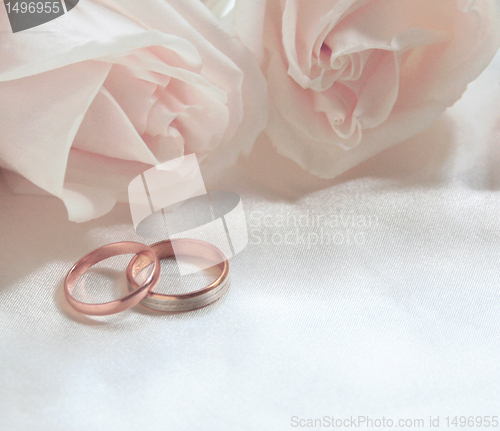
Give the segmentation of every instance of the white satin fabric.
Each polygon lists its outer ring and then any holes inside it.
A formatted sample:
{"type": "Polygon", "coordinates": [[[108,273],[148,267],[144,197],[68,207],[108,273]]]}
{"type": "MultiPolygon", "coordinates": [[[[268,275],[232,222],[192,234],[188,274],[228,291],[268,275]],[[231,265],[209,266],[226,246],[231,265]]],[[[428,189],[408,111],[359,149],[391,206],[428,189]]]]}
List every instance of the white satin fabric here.
{"type": "MultiPolygon", "coordinates": [[[[174,430],[294,430],[292,419],[365,415],[374,418],[424,418],[427,430],[429,416],[439,416],[443,427],[446,416],[497,415],[500,398],[500,309],[500,141],[500,57],[470,86],[463,99],[425,133],[382,153],[335,180],[318,180],[278,154],[262,139],[250,157],[242,161],[211,189],[233,190],[241,194],[249,224],[251,245],[231,262],[232,285],[227,295],[215,305],[190,313],[167,317],[135,309],[112,317],[91,319],[72,312],[63,300],[62,283],[66,272],[80,256],[109,242],[136,239],[127,205],[119,205],[105,217],[83,224],[68,223],[64,205],[56,198],[13,195],[3,182],[0,193],[0,428],[4,430],[174,430]]],[[[109,287],[116,273],[104,270],[94,276],[102,289],[109,287]]],[[[204,282],[201,275],[182,283],[185,289],[204,282]]]]}

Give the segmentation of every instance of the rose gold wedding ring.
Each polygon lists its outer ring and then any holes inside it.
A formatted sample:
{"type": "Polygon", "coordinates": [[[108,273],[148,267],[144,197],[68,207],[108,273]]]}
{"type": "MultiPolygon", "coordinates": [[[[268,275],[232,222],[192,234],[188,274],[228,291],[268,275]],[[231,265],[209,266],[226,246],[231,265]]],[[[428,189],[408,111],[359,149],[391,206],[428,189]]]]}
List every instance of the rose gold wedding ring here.
{"type": "Polygon", "coordinates": [[[154,250],[149,246],[135,242],[118,242],[101,247],[84,256],[76,263],[67,274],[64,284],[64,291],[67,300],[72,307],[83,314],[92,315],[108,315],[118,313],[126,310],[136,305],[144,299],[150,291],[154,289],[159,280],[160,274],[160,266],[159,259],[154,250]],[[96,304],[86,303],[76,300],[72,295],[73,290],[79,278],[92,266],[101,261],[110,257],[132,253],[136,254],[135,258],[139,256],[144,268],[153,263],[153,267],[147,279],[133,291],[120,299],[109,302],[96,304]]]}
{"type": "MultiPolygon", "coordinates": [[[[172,312],[184,312],[194,310],[203,307],[212,303],[221,297],[227,290],[229,286],[229,264],[226,257],[221,250],[211,244],[203,241],[192,239],[173,239],[156,243],[150,246],[156,253],[160,260],[174,256],[182,256],[199,257],[213,263],[222,271],[215,281],[203,289],[184,294],[173,294],[169,295],[157,293],[150,291],[146,298],[140,304],[155,311],[172,312]]],[[[130,289],[134,291],[139,287],[135,277],[146,267],[149,261],[144,257],[140,255],[135,255],[127,268],[127,277],[130,289]]]]}

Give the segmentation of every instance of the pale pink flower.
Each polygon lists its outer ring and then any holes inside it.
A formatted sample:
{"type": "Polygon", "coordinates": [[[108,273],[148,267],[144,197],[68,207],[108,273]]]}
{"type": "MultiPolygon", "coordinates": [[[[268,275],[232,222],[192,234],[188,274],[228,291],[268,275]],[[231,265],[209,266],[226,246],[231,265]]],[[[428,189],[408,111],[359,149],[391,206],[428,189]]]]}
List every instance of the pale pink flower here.
{"type": "MultiPolygon", "coordinates": [[[[235,37],[222,29],[217,20],[198,0],[87,0],[80,2],[73,10],[61,17],[30,30],[12,34],[4,8],[0,6],[0,165],[10,172],[16,172],[43,190],[62,199],[66,206],[71,220],[83,221],[100,216],[111,210],[116,201],[127,201],[127,187],[130,180],[153,165],[185,154],[196,153],[207,179],[234,163],[242,152],[248,155],[258,134],[265,126],[267,118],[266,84],[255,58],[235,37]]],[[[9,181],[15,189],[22,191],[24,186],[9,174],[9,181]]]]}
{"type": "Polygon", "coordinates": [[[499,47],[499,3],[493,0],[237,0],[234,12],[234,26],[248,46],[261,57],[263,69],[267,77],[272,104],[270,119],[266,132],[280,153],[292,159],[305,169],[321,177],[334,177],[379,152],[424,130],[461,97],[467,85],[485,69],[499,47]]]}

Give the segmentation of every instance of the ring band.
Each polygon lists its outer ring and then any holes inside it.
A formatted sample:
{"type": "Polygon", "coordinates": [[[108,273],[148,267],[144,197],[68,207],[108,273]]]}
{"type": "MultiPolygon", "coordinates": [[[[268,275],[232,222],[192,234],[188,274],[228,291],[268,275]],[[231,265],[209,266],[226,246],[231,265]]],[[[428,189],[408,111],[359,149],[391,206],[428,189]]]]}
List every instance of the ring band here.
{"type": "MultiPolygon", "coordinates": [[[[151,245],[160,260],[177,255],[182,256],[200,257],[212,262],[221,269],[221,273],[217,279],[205,288],[192,292],[184,294],[174,294],[168,295],[150,291],[148,295],[140,304],[155,311],[172,312],[180,312],[191,311],[203,307],[212,303],[221,297],[227,290],[229,286],[229,264],[226,257],[223,252],[213,245],[203,241],[192,239],[173,239],[159,242],[151,245]]],[[[139,287],[135,278],[147,265],[148,261],[140,256],[134,256],[129,264],[127,268],[127,278],[129,282],[129,288],[134,291],[139,287]]]]}
{"type": "Polygon", "coordinates": [[[158,257],[153,249],[146,245],[135,242],[118,242],[101,247],[84,256],[71,268],[66,277],[64,284],[64,291],[67,300],[72,307],[83,314],[92,315],[108,315],[118,313],[126,310],[136,305],[140,302],[148,295],[149,291],[153,290],[158,283],[161,269],[158,257]],[[132,253],[142,257],[146,256],[144,268],[153,263],[153,269],[143,284],[137,286],[137,289],[121,298],[110,302],[94,304],[82,302],[77,300],[72,296],[72,292],[79,278],[92,266],[101,261],[110,257],[132,253]]]}

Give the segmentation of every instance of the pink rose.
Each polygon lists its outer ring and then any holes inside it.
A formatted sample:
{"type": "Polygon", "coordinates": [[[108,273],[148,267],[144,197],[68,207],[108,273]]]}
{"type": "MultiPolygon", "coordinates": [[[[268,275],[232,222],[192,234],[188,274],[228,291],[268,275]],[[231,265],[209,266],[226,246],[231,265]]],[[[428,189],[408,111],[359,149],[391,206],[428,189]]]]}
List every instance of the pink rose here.
{"type": "Polygon", "coordinates": [[[485,69],[499,47],[499,4],[494,0],[259,0],[251,1],[237,0],[234,12],[234,25],[247,45],[263,59],[263,69],[268,80],[272,108],[266,132],[280,153],[292,159],[305,169],[321,177],[332,178],[379,152],[424,130],[461,97],[467,85],[485,69]]]}
{"type": "MultiPolygon", "coordinates": [[[[207,179],[237,160],[239,155],[250,151],[256,137],[265,126],[267,118],[266,84],[255,58],[235,37],[222,30],[216,18],[197,0],[106,0],[94,1],[84,0],[66,15],[29,30],[12,35],[4,7],[0,7],[0,124],[0,166],[16,172],[45,191],[64,200],[70,220],[83,221],[100,216],[111,210],[116,201],[127,201],[127,187],[130,180],[153,165],[185,154],[196,153],[207,179]]],[[[19,175],[7,174],[9,180],[19,192],[25,188],[19,175]]]]}

